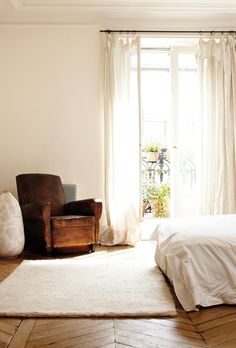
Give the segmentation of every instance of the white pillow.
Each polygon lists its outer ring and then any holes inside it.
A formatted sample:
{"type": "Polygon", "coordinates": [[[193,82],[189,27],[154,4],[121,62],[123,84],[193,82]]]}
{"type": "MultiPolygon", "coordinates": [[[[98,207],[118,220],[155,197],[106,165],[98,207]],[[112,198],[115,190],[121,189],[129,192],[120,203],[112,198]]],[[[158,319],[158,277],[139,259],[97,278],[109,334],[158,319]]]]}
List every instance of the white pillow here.
{"type": "Polygon", "coordinates": [[[15,257],[23,251],[25,239],[24,236],[24,231],[22,215],[19,203],[10,192],[4,192],[0,194],[0,257],[8,258],[15,257]]]}

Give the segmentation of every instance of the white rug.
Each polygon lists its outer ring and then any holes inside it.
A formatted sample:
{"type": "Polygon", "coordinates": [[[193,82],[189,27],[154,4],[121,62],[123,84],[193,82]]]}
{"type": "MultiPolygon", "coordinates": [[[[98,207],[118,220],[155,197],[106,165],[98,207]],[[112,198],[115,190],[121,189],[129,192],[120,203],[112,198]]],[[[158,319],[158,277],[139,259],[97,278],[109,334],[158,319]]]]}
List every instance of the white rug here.
{"type": "Polygon", "coordinates": [[[172,316],[176,315],[175,305],[168,287],[163,276],[154,262],[153,257],[154,252],[150,255],[149,247],[138,246],[134,248],[122,248],[115,251],[99,251],[89,255],[65,259],[25,261],[6,279],[0,285],[0,316],[43,317],[53,316],[66,317],[114,317],[121,316],[128,317],[149,316],[153,317],[162,316],[172,316]]]}

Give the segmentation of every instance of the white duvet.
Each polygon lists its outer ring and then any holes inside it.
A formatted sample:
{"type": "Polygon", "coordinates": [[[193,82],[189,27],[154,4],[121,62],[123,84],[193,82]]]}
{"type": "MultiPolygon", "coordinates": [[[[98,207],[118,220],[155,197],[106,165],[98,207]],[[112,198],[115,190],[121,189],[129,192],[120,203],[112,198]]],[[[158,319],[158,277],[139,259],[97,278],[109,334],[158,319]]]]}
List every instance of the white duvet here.
{"type": "Polygon", "coordinates": [[[215,215],[213,216],[206,216],[183,218],[171,218],[159,224],[156,231],[157,247],[155,257],[156,262],[169,279],[173,285],[177,296],[185,311],[197,310],[197,306],[210,306],[220,304],[236,304],[236,215],[215,215]]]}

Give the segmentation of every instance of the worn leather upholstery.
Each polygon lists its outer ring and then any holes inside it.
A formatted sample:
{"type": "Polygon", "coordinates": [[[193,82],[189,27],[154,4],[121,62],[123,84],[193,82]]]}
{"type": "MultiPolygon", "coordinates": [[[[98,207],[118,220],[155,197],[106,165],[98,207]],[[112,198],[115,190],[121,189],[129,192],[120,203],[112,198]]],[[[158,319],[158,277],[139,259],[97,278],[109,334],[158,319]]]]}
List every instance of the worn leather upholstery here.
{"type": "Polygon", "coordinates": [[[26,248],[37,251],[50,253],[51,251],[66,252],[75,252],[83,250],[82,247],[86,246],[93,250],[94,244],[98,242],[99,236],[99,222],[102,211],[102,205],[101,201],[94,199],[88,199],[70,202],[65,205],[65,199],[64,192],[61,180],[59,176],[48,174],[21,174],[16,177],[18,196],[23,216],[26,244],[26,248]]]}

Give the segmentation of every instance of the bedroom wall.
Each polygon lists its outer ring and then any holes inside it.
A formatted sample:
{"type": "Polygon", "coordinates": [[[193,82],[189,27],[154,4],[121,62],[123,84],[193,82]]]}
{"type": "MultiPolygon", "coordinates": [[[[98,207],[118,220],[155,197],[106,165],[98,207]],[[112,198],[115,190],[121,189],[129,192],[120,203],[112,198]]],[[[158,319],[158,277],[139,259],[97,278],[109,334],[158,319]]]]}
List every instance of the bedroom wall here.
{"type": "Polygon", "coordinates": [[[16,194],[15,176],[20,173],[32,172],[53,173],[61,176],[63,182],[78,184],[78,198],[102,197],[102,159],[103,129],[99,103],[101,62],[101,44],[99,28],[90,26],[56,25],[42,26],[38,25],[0,26],[0,121],[1,126],[0,147],[0,162],[1,166],[0,185],[0,190],[7,189],[16,194]]]}

